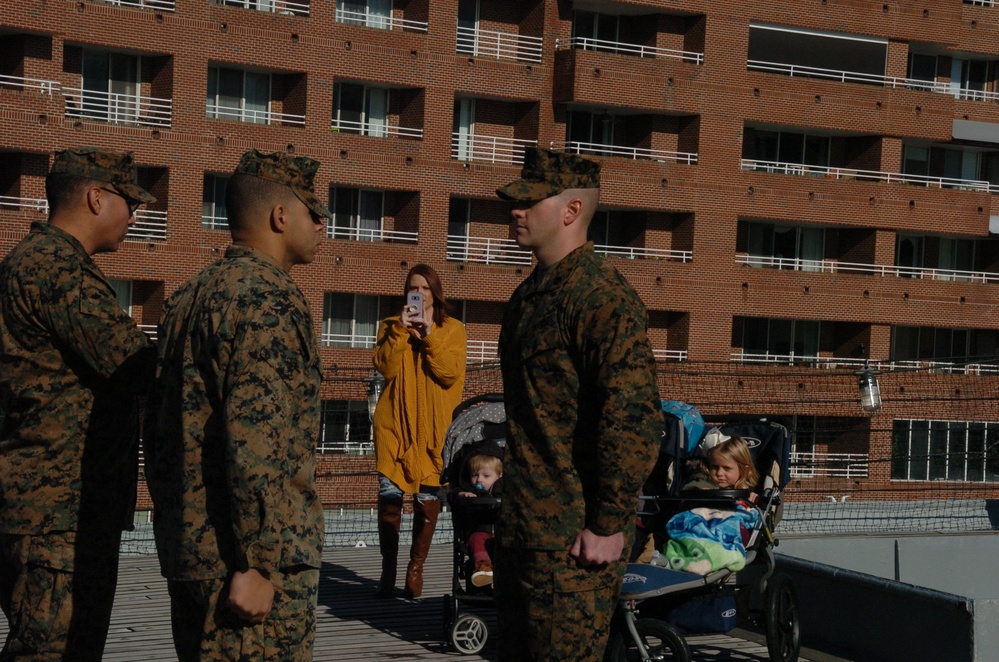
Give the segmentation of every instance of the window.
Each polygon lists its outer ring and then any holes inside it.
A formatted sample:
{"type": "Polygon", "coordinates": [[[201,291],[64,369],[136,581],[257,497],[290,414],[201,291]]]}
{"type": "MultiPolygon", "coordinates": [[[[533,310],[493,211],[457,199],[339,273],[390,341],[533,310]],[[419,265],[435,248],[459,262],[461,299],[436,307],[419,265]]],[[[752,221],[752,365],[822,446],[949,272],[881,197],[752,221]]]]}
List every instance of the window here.
{"type": "Polygon", "coordinates": [[[391,26],[391,20],[393,4],[392,0],[342,0],[337,3],[336,17],[339,22],[388,30],[391,26]]]}
{"type": "Polygon", "coordinates": [[[821,271],[824,254],[824,229],[818,228],[771,223],[749,222],[747,226],[748,230],[748,243],[749,265],[756,267],[768,266],[783,269],[809,271],[821,271]]]}
{"type": "Polygon", "coordinates": [[[599,146],[614,146],[615,127],[619,118],[605,112],[599,113],[580,111],[570,111],[568,115],[567,128],[567,142],[572,143],[574,148],[583,153],[599,154],[604,152],[595,148],[599,146]]]}
{"type": "Polygon", "coordinates": [[[999,354],[999,331],[988,329],[960,329],[902,326],[892,326],[891,359],[897,362],[919,362],[923,361],[944,364],[940,367],[957,366],[961,368],[966,364],[985,364],[996,365],[999,354]]]}
{"type": "Polygon", "coordinates": [[[456,53],[477,54],[478,50],[479,5],[478,0],[459,0],[458,7],[456,53]]]}
{"type": "Polygon", "coordinates": [[[322,340],[324,346],[360,348],[374,348],[379,317],[380,298],[375,295],[358,295],[346,293],[327,293],[324,298],[324,306],[322,340]]]}
{"type": "Polygon", "coordinates": [[[924,176],[928,174],[929,168],[929,148],[909,145],[903,145],[903,165],[902,172],[905,174],[924,176]]]}
{"type": "Polygon", "coordinates": [[[785,164],[800,164],[806,166],[815,166],[826,169],[830,164],[830,152],[831,138],[827,136],[820,136],[788,131],[779,131],[757,130],[755,134],[756,159],[785,164]]]}
{"type": "Polygon", "coordinates": [[[614,52],[619,50],[613,46],[619,42],[620,16],[606,15],[582,11],[576,11],[574,17],[572,28],[573,32],[572,36],[574,40],[586,50],[599,50],[614,52]]]}
{"type": "Polygon", "coordinates": [[[904,268],[899,275],[903,277],[912,277],[918,275],[917,270],[921,270],[923,266],[924,252],[924,242],[923,237],[899,234],[896,243],[896,266],[904,268]]]}
{"type": "Polygon", "coordinates": [[[953,58],[951,65],[951,90],[955,98],[981,100],[986,98],[985,92],[989,80],[992,67],[988,61],[953,58]]]}
{"type": "Polygon", "coordinates": [[[389,99],[389,89],[367,86],[359,84],[339,83],[335,87],[334,123],[337,129],[343,132],[382,137],[387,136],[387,119],[389,99]]]}
{"type": "Polygon", "coordinates": [[[958,280],[969,276],[968,272],[974,270],[976,241],[972,239],[965,239],[942,237],[939,241],[939,269],[949,272],[959,272],[957,273],[944,273],[939,275],[940,280],[958,280]]]}
{"type": "Polygon", "coordinates": [[[132,122],[138,119],[138,104],[140,61],[138,56],[85,50],[83,54],[82,73],[82,93],[80,115],[86,117],[114,122],[132,122]]]}
{"type": "Polygon", "coordinates": [[[366,401],[324,400],[321,404],[321,427],[317,450],[321,453],[337,453],[366,454],[373,451],[372,428],[366,401]]]}
{"type": "Polygon", "coordinates": [[[115,291],[119,307],[126,313],[131,316],[132,314],[132,304],[133,296],[132,292],[133,286],[132,281],[111,278],[109,281],[115,291]]]}
{"type": "MultiPolygon", "coordinates": [[[[933,55],[917,53],[910,53],[908,77],[913,80],[928,83],[932,83],[936,81],[937,61],[937,56],[933,55]]],[[[914,86],[912,86],[918,89],[926,89],[924,86],[914,86]]]]}
{"type": "Polygon", "coordinates": [[[846,77],[849,82],[876,83],[885,75],[888,47],[888,39],[853,34],[813,30],[797,27],[757,23],[750,23],[747,59],[751,69],[754,64],[769,65],[768,69],[782,71],[795,76],[812,76],[839,79],[838,71],[859,74],[846,77]]]}
{"type": "Polygon", "coordinates": [[[209,66],[206,113],[208,117],[219,119],[233,119],[246,122],[266,124],[270,122],[270,74],[253,72],[232,68],[209,66]]]}
{"type": "Polygon", "coordinates": [[[203,180],[202,228],[214,230],[223,230],[228,229],[227,214],[225,204],[225,195],[229,176],[205,173],[203,180]]]}
{"type": "Polygon", "coordinates": [[[799,362],[819,356],[819,322],[748,317],[743,319],[743,328],[742,347],[745,361],[780,362],[799,362]]]}
{"type": "Polygon", "coordinates": [[[447,249],[447,259],[464,259],[468,256],[469,242],[468,238],[469,232],[471,201],[465,198],[450,198],[449,203],[447,249]]]}
{"type": "Polygon", "coordinates": [[[975,482],[993,482],[999,479],[999,423],[988,422],[916,420],[900,419],[893,422],[891,479],[902,480],[945,480],[975,482]]]}
{"type": "Polygon", "coordinates": [[[331,187],[331,206],[334,216],[334,223],[327,227],[328,237],[365,241],[373,241],[383,239],[384,191],[344,187],[331,187]]]}
{"type": "Polygon", "coordinates": [[[452,154],[458,161],[469,161],[473,159],[475,124],[475,99],[469,98],[460,98],[455,101],[454,116],[454,142],[452,154]]]}

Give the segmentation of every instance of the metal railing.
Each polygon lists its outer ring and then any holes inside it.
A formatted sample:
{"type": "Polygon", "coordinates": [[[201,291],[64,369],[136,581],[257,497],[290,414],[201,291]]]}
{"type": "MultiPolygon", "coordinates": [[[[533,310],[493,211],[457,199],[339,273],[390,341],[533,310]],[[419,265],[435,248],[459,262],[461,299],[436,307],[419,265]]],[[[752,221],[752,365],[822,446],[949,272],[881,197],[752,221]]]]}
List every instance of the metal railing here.
{"type": "Polygon", "coordinates": [[[167,211],[140,209],[135,212],[135,223],[130,227],[125,240],[130,241],[147,241],[152,240],[165,241],[167,237],[167,211]]]}
{"type": "Polygon", "coordinates": [[[327,225],[327,237],[338,239],[372,242],[417,243],[418,239],[418,232],[412,232],[378,229],[350,228],[327,225]]]}
{"type": "Polygon", "coordinates": [[[551,141],[550,146],[555,149],[561,149],[570,153],[629,158],[633,160],[646,159],[661,162],[672,162],[692,165],[697,163],[698,155],[694,153],[664,150],[655,150],[651,149],[575,141],[562,142],[558,141],[551,141]]]}
{"type": "Polygon", "coordinates": [[[489,264],[530,266],[532,262],[532,253],[519,247],[513,239],[500,239],[454,235],[447,235],[447,259],[452,261],[471,262],[489,264]]]}
{"type": "Polygon", "coordinates": [[[305,115],[292,114],[241,108],[234,108],[211,103],[206,103],[206,115],[210,118],[235,120],[253,123],[270,124],[278,123],[284,125],[305,126],[305,115]]]}
{"type": "Polygon", "coordinates": [[[35,89],[44,94],[52,94],[59,89],[60,85],[59,81],[54,81],[6,75],[0,75],[0,87],[15,87],[25,89],[35,89]]]}
{"type": "Polygon", "coordinates": [[[730,354],[730,361],[741,363],[760,363],[778,365],[809,365],[816,368],[853,370],[862,368],[886,372],[922,370],[944,374],[962,374],[966,375],[999,374],[999,364],[985,362],[979,363],[925,360],[871,360],[860,358],[810,355],[800,354],[752,353],[737,351],[730,354]]]}
{"type": "Polygon", "coordinates": [[[497,361],[499,357],[498,352],[498,341],[479,340],[468,339],[466,345],[466,364],[491,363],[497,361]]]}
{"type": "Polygon", "coordinates": [[[888,183],[909,184],[930,187],[990,192],[994,190],[999,193],[999,186],[994,186],[984,180],[973,180],[910,174],[813,165],[797,163],[741,159],[741,170],[804,176],[810,176],[837,179],[855,179],[865,181],[880,181],[888,183]]]}
{"type": "Polygon", "coordinates": [[[0,210],[18,210],[31,211],[48,214],[48,203],[46,199],[26,198],[22,197],[4,196],[0,196],[0,210]]]}
{"type": "Polygon", "coordinates": [[[214,0],[215,4],[222,5],[240,7],[263,12],[274,13],[282,15],[303,16],[307,17],[310,13],[310,6],[309,2],[294,2],[290,0],[238,0],[234,3],[233,0],[214,0]]]}
{"type": "Polygon", "coordinates": [[[792,478],[808,478],[821,476],[832,477],[863,478],[868,476],[869,455],[861,453],[828,453],[792,451],[790,455],[790,474],[792,478]]]}
{"type": "Polygon", "coordinates": [[[170,11],[175,11],[175,0],[100,0],[106,4],[123,6],[170,11]]]}
{"type": "Polygon", "coordinates": [[[210,230],[229,230],[227,216],[212,216],[203,214],[201,217],[202,228],[210,230]]]}
{"type": "Polygon", "coordinates": [[[357,12],[342,9],[338,7],[335,13],[336,22],[358,25],[379,29],[397,29],[427,32],[429,27],[427,22],[402,19],[389,16],[383,16],[371,15],[364,12],[357,12]]]}
{"type": "Polygon", "coordinates": [[[455,131],[452,136],[452,147],[451,152],[452,158],[464,161],[482,161],[492,163],[514,164],[519,165],[523,163],[524,147],[537,146],[537,141],[533,140],[477,135],[464,135],[455,131]]]}
{"type": "Polygon", "coordinates": [[[987,7],[994,7],[996,3],[996,0],[963,0],[963,4],[968,4],[987,7]]]}
{"type": "Polygon", "coordinates": [[[543,47],[543,38],[510,33],[470,28],[459,26],[457,30],[456,53],[522,61],[537,62],[542,61],[543,47]]]}
{"type": "Polygon", "coordinates": [[[376,137],[398,136],[402,137],[422,139],[423,135],[423,129],[405,127],[380,123],[350,121],[333,118],[331,122],[331,130],[376,137]]]}
{"type": "Polygon", "coordinates": [[[696,64],[702,64],[704,56],[703,52],[696,52],[650,46],[582,37],[572,37],[568,39],[557,39],[555,43],[555,50],[566,50],[575,48],[587,50],[629,55],[635,55],[639,57],[664,58],[678,59],[696,64]]]}
{"type": "Polygon", "coordinates": [[[156,341],[158,333],[158,326],[155,324],[137,324],[138,329],[144,332],[151,340],[156,341]]]}
{"type": "Polygon", "coordinates": [[[999,282],[999,273],[932,268],[884,265],[843,262],[829,259],[781,258],[770,256],[760,256],[744,254],[737,254],[735,258],[736,263],[750,266],[824,273],[862,273],[878,275],[946,281],[993,283],[999,282]]]}
{"type": "Polygon", "coordinates": [[[679,361],[681,362],[687,360],[688,352],[685,350],[679,350],[657,349],[653,348],[653,354],[656,360],[667,361],[679,361]]]}
{"type": "Polygon", "coordinates": [[[643,247],[633,247],[610,245],[595,245],[595,252],[614,257],[620,257],[628,259],[660,259],[687,262],[692,261],[692,251],[665,249],[659,249],[643,247]]]}
{"type": "Polygon", "coordinates": [[[151,126],[170,126],[172,121],[172,100],[149,97],[136,94],[123,94],[72,88],[62,88],[65,99],[65,116],[99,120],[119,124],[131,124],[151,126]]]}
{"type": "Polygon", "coordinates": [[[377,339],[375,335],[359,334],[336,334],[323,332],[321,335],[321,344],[324,346],[332,346],[370,349],[374,347],[377,339]]]}

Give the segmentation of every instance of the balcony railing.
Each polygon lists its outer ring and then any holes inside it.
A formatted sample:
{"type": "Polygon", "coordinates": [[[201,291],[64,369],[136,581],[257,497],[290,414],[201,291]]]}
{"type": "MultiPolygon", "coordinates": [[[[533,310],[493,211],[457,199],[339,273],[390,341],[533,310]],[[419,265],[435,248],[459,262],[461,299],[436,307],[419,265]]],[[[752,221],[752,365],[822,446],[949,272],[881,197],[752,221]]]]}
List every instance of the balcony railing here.
{"type": "Polygon", "coordinates": [[[336,334],[323,332],[321,335],[321,344],[324,346],[329,346],[370,349],[374,347],[376,342],[376,336],[363,334],[336,334]]]}
{"type": "Polygon", "coordinates": [[[395,136],[420,139],[423,137],[423,129],[398,126],[381,123],[363,122],[350,121],[333,118],[331,122],[331,130],[377,137],[395,136]]]}
{"type": "Polygon", "coordinates": [[[556,39],[555,51],[576,48],[586,50],[606,52],[655,58],[671,58],[699,64],[703,63],[704,54],[700,52],[695,52],[663,48],[581,37],[573,37],[569,39],[556,39]]]}
{"type": "Polygon", "coordinates": [[[514,240],[462,236],[458,235],[447,235],[447,259],[454,261],[504,265],[517,265],[530,266],[532,262],[532,253],[519,247],[514,240]]]}
{"type": "Polygon", "coordinates": [[[468,339],[466,346],[466,363],[470,364],[489,363],[494,362],[498,360],[498,341],[476,340],[468,339]]]}
{"type": "Polygon", "coordinates": [[[155,98],[132,94],[123,94],[90,90],[62,88],[66,100],[65,111],[67,117],[73,117],[93,119],[119,124],[132,124],[150,126],[170,126],[172,119],[172,100],[155,98]]]}
{"type": "Polygon", "coordinates": [[[379,229],[352,228],[332,226],[327,226],[327,236],[336,239],[343,239],[368,242],[417,243],[418,239],[418,232],[410,232],[379,229]]]}
{"type": "Polygon", "coordinates": [[[149,336],[151,340],[156,341],[158,333],[158,328],[156,324],[137,324],[138,328],[149,336]]]}
{"type": "Polygon", "coordinates": [[[482,161],[491,163],[514,164],[519,165],[523,163],[524,147],[537,146],[537,141],[533,140],[477,135],[464,135],[455,131],[452,136],[452,158],[462,161],[482,161]]]}
{"type": "Polygon", "coordinates": [[[999,101],[999,92],[980,90],[964,87],[954,87],[950,81],[929,80],[829,69],[784,63],[754,60],[747,60],[747,69],[757,71],[784,74],[792,77],[797,76],[826,79],[841,82],[881,85],[891,88],[901,88],[953,95],[959,99],[979,101],[999,101]]]}
{"type": "Polygon", "coordinates": [[[661,249],[607,245],[595,245],[595,252],[610,256],[631,259],[641,258],[642,259],[655,259],[688,262],[692,260],[692,251],[661,249]]]}
{"type": "Polygon", "coordinates": [[[135,212],[135,223],[130,227],[125,241],[165,241],[167,237],[167,211],[140,209],[135,212]]]}
{"type": "Polygon", "coordinates": [[[653,348],[653,354],[656,360],[663,361],[679,361],[681,362],[687,360],[688,352],[685,350],[677,350],[657,349],[653,348]]]}
{"type": "Polygon", "coordinates": [[[969,4],[979,6],[990,7],[994,7],[996,3],[996,0],[963,0],[963,4],[969,4]]]}
{"type": "Polygon", "coordinates": [[[999,273],[955,270],[947,269],[853,263],[827,259],[784,258],[743,254],[737,254],[735,258],[736,263],[750,266],[823,273],[864,273],[882,276],[890,276],[945,281],[992,283],[999,282],[999,273]]]}
{"type": "Polygon", "coordinates": [[[128,7],[132,7],[170,11],[175,11],[175,0],[102,0],[102,2],[108,4],[128,7]]]}
{"type": "Polygon", "coordinates": [[[855,453],[822,453],[814,452],[792,452],[790,456],[790,474],[792,478],[831,477],[862,478],[867,477],[869,458],[867,454],[855,453]]]}
{"type": "Polygon", "coordinates": [[[698,155],[695,153],[661,150],[574,141],[565,142],[551,141],[550,146],[554,149],[560,149],[571,153],[613,157],[622,157],[634,160],[641,159],[653,160],[659,162],[674,162],[692,165],[697,163],[698,155]]]}
{"type": "Polygon", "coordinates": [[[889,183],[906,184],[930,187],[993,192],[999,192],[999,186],[995,186],[984,180],[973,180],[889,172],[864,170],[783,162],[742,159],[740,168],[745,171],[752,171],[847,180],[878,181],[889,183]]]}
{"type": "Polygon", "coordinates": [[[227,216],[212,216],[203,214],[201,220],[202,228],[210,230],[229,230],[227,216]]]}
{"type": "Polygon", "coordinates": [[[477,29],[460,26],[457,28],[456,53],[522,61],[537,62],[542,61],[542,52],[543,38],[495,31],[477,29]]]}
{"type": "Polygon", "coordinates": [[[58,81],[52,81],[5,75],[0,75],[0,88],[5,87],[12,87],[24,89],[35,89],[44,94],[52,94],[61,87],[58,81]]]}
{"type": "Polygon", "coordinates": [[[48,203],[46,199],[27,198],[7,196],[0,196],[0,210],[32,211],[47,214],[48,212],[48,203]]]}
{"type": "Polygon", "coordinates": [[[984,362],[979,363],[918,360],[873,361],[860,358],[810,355],[800,354],[753,353],[739,351],[730,353],[731,362],[800,366],[807,365],[818,368],[856,370],[866,368],[883,372],[924,370],[944,374],[962,374],[966,375],[999,374],[999,364],[984,362]]]}
{"type": "Polygon", "coordinates": [[[215,4],[239,7],[265,12],[276,13],[282,15],[302,16],[307,17],[310,12],[310,4],[307,2],[296,2],[288,0],[214,0],[215,4]]]}
{"type": "Polygon", "coordinates": [[[301,115],[242,108],[236,108],[210,103],[206,103],[206,115],[210,118],[236,120],[250,123],[269,124],[277,124],[299,126],[305,126],[305,115],[301,115]]]}
{"type": "Polygon", "coordinates": [[[424,32],[428,32],[428,23],[386,16],[371,15],[364,12],[358,12],[342,9],[338,7],[335,13],[336,22],[351,24],[385,30],[398,29],[424,32]]]}

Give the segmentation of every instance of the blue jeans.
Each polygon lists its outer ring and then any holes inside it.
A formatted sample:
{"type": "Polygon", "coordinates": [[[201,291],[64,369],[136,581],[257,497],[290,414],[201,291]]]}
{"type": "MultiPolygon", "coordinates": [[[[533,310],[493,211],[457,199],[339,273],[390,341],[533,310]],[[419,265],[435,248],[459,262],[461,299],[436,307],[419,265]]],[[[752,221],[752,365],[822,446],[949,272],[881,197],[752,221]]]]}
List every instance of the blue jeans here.
{"type": "MultiPolygon", "coordinates": [[[[379,487],[378,496],[379,499],[396,499],[401,500],[404,494],[402,490],[384,475],[378,474],[379,487]]],[[[438,500],[440,487],[436,487],[420,485],[420,491],[414,495],[415,499],[421,502],[434,500],[438,500]]]]}

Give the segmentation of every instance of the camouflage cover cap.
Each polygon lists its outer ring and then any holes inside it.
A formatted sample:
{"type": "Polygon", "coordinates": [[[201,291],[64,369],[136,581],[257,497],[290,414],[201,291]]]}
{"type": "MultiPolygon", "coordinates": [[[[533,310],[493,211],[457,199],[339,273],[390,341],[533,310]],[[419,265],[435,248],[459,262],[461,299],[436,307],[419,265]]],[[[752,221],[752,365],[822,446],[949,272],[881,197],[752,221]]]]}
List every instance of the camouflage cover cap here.
{"type": "Polygon", "coordinates": [[[72,175],[111,184],[114,189],[128,199],[144,203],[156,202],[156,198],[136,184],[138,171],[131,152],[122,153],[105,150],[95,147],[83,147],[63,150],[56,153],[51,172],[72,175]]]}
{"type": "Polygon", "coordinates": [[[505,200],[538,201],[555,195],[567,189],[578,188],[600,188],[600,166],[598,162],[575,155],[528,146],[525,150],[524,163],[521,178],[497,190],[497,195],[505,200]]]}
{"type": "Polygon", "coordinates": [[[243,155],[233,174],[248,174],[290,187],[295,195],[315,214],[322,217],[331,217],[331,212],[317,197],[314,188],[313,178],[320,165],[318,161],[302,156],[294,157],[283,151],[265,154],[255,149],[251,149],[243,155]]]}

